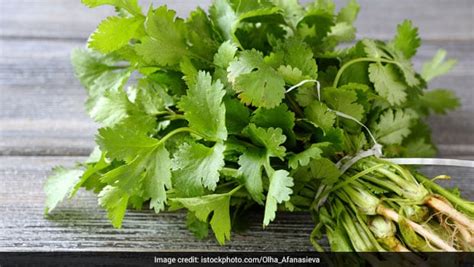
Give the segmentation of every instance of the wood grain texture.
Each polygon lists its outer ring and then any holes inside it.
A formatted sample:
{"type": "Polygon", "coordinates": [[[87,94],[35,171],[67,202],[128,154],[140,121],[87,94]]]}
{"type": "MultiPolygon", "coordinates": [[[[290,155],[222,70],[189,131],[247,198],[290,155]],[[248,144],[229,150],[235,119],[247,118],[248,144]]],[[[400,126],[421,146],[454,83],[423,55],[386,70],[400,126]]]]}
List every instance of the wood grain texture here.
{"type": "MultiPolygon", "coordinates": [[[[70,61],[70,53],[73,48],[84,46],[84,42],[69,40],[34,40],[0,39],[0,47],[3,51],[0,55],[0,129],[0,154],[7,155],[87,155],[94,145],[93,138],[97,125],[88,118],[83,106],[86,96],[85,91],[74,77],[70,61]]],[[[436,79],[430,84],[430,88],[452,88],[461,99],[463,105],[460,109],[445,116],[436,116],[430,119],[436,141],[440,146],[442,156],[457,156],[474,155],[474,91],[471,86],[474,82],[474,45],[469,41],[433,41],[424,43],[414,60],[415,68],[420,69],[423,62],[429,60],[439,48],[443,48],[449,51],[449,56],[458,59],[458,65],[447,75],[436,79]]]]}
{"type": "MultiPolygon", "coordinates": [[[[472,27],[474,3],[472,0],[429,0],[423,1],[399,0],[395,2],[391,0],[359,0],[361,7],[359,18],[356,24],[359,36],[387,39],[392,37],[397,24],[406,19],[412,19],[419,28],[422,38],[434,40],[474,39],[474,32],[472,27]]],[[[36,38],[83,39],[87,38],[101,20],[114,13],[111,7],[101,7],[91,10],[80,4],[80,1],[60,0],[20,0],[14,1],[0,0],[0,23],[2,27],[0,35],[4,37],[27,38],[32,37],[36,38]]],[[[212,0],[191,1],[187,0],[159,1],[140,0],[144,11],[152,1],[156,6],[163,3],[176,10],[179,16],[184,17],[198,5],[206,9],[212,0]]],[[[341,7],[347,2],[344,0],[336,0],[337,6],[341,7]]],[[[312,2],[307,0],[301,2],[312,2]]]]}
{"type": "MultiPolygon", "coordinates": [[[[97,206],[97,199],[90,193],[81,191],[75,199],[61,204],[48,219],[43,217],[43,208],[44,196],[42,189],[45,178],[53,166],[62,165],[70,166],[76,161],[84,160],[82,157],[0,157],[0,164],[0,251],[169,251],[173,250],[184,251],[310,251],[312,248],[308,238],[314,225],[307,213],[278,213],[276,221],[263,231],[261,224],[263,211],[254,213],[248,219],[250,226],[247,231],[240,233],[232,233],[232,240],[224,246],[218,246],[213,237],[200,241],[195,239],[187,230],[184,223],[185,214],[180,212],[176,213],[164,213],[157,215],[150,211],[127,211],[122,229],[114,229],[107,220],[105,212],[97,206]]],[[[423,172],[430,177],[443,173],[453,176],[453,180],[444,183],[445,186],[458,186],[466,199],[474,200],[474,187],[472,183],[474,170],[466,168],[454,168],[424,167],[423,172]]]]}
{"type": "Polygon", "coordinates": [[[1,157],[0,163],[0,251],[38,251],[61,250],[72,251],[76,250],[103,251],[210,251],[307,251],[312,249],[308,239],[313,226],[309,216],[305,214],[283,214],[278,220],[265,230],[262,229],[262,218],[261,213],[249,216],[250,228],[247,232],[232,235],[232,241],[225,246],[219,246],[212,237],[202,241],[196,240],[185,228],[185,213],[165,213],[157,215],[150,211],[129,211],[125,217],[122,229],[114,229],[107,220],[105,212],[97,207],[97,199],[88,192],[80,192],[74,201],[61,204],[52,214],[48,220],[43,217],[44,199],[42,188],[46,176],[53,166],[65,164],[71,166],[73,162],[85,159],[74,157],[1,157]]]}

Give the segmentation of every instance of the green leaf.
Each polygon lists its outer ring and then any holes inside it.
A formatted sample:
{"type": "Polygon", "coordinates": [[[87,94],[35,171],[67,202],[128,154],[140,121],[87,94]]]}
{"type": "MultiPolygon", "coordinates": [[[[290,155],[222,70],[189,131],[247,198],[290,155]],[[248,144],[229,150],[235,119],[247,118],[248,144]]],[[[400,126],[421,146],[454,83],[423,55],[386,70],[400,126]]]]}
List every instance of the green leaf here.
{"type": "Polygon", "coordinates": [[[288,65],[298,69],[302,72],[303,75],[308,77],[312,79],[316,79],[318,70],[314,56],[312,51],[310,47],[302,40],[298,38],[290,38],[282,42],[277,45],[275,49],[277,54],[276,57],[281,57],[282,59],[281,65],[288,65]]]}
{"type": "Polygon", "coordinates": [[[457,62],[457,61],[452,59],[448,60],[445,61],[446,55],[447,54],[445,50],[440,49],[431,60],[423,64],[421,75],[426,81],[429,81],[438,76],[442,75],[446,73],[454,67],[457,62]]]}
{"type": "MultiPolygon", "coordinates": [[[[326,102],[332,109],[349,115],[360,121],[361,121],[364,116],[364,109],[361,105],[357,103],[358,98],[356,90],[329,87],[324,89],[323,92],[324,99],[326,102]]],[[[344,88],[348,88],[348,85],[344,88]]]]}
{"type": "Polygon", "coordinates": [[[172,164],[169,153],[166,149],[164,145],[159,145],[149,157],[146,173],[143,183],[143,189],[145,193],[145,197],[150,199],[150,208],[155,210],[156,214],[157,213],[164,209],[167,198],[166,189],[172,189],[171,176],[171,170],[172,164]]]}
{"type": "Polygon", "coordinates": [[[415,55],[417,50],[421,43],[421,39],[418,35],[418,28],[413,27],[411,20],[405,20],[397,26],[397,33],[393,40],[392,39],[392,44],[394,48],[402,52],[405,58],[409,59],[415,55]]]}
{"type": "Polygon", "coordinates": [[[214,59],[213,61],[216,66],[226,69],[232,61],[233,61],[237,51],[237,46],[230,41],[226,41],[222,43],[218,49],[217,53],[214,55],[214,59]]]}
{"type": "Polygon", "coordinates": [[[226,127],[230,134],[240,134],[245,127],[250,123],[250,110],[242,103],[238,100],[234,98],[224,98],[224,102],[226,107],[226,127]]]}
{"type": "Polygon", "coordinates": [[[316,158],[311,161],[309,166],[310,166],[312,177],[316,179],[320,179],[323,184],[332,184],[336,182],[337,180],[341,175],[342,174],[338,167],[330,160],[326,158],[316,158]]]}
{"type": "Polygon", "coordinates": [[[175,18],[175,11],[171,10],[168,10],[166,6],[162,6],[154,10],[150,9],[145,24],[146,33],[149,35],[143,39],[141,43],[136,45],[136,50],[138,54],[142,56],[145,61],[151,64],[157,64],[163,66],[174,66],[179,64],[182,59],[188,55],[188,51],[186,41],[186,27],[184,21],[179,18],[175,18]]]}
{"type": "Polygon", "coordinates": [[[198,219],[194,214],[194,212],[188,211],[186,219],[186,225],[189,231],[193,233],[195,237],[199,239],[203,239],[207,237],[209,233],[209,225],[208,221],[204,222],[198,219]]]}
{"type": "Polygon", "coordinates": [[[199,6],[197,9],[191,12],[186,21],[187,33],[187,40],[189,44],[189,50],[198,57],[194,57],[200,62],[202,67],[207,68],[209,64],[212,60],[221,42],[218,38],[217,34],[214,29],[212,23],[205,12],[199,6]]]}
{"type": "Polygon", "coordinates": [[[112,223],[115,228],[121,228],[123,219],[124,217],[128,202],[130,196],[128,194],[117,187],[108,185],[98,194],[99,204],[107,210],[107,214],[109,219],[112,223]]]}
{"type": "Polygon", "coordinates": [[[204,189],[215,190],[219,179],[219,170],[225,165],[224,156],[225,144],[217,143],[212,147],[207,147],[198,143],[185,143],[180,146],[178,151],[174,153],[173,162],[173,174],[172,172],[173,185],[179,196],[186,196],[184,197],[201,195],[204,193],[204,189]]]}
{"type": "Polygon", "coordinates": [[[71,59],[74,69],[75,76],[79,79],[81,83],[88,91],[90,96],[95,96],[100,95],[107,91],[117,91],[122,88],[130,76],[131,72],[128,68],[117,67],[118,59],[110,55],[103,55],[99,53],[84,49],[76,49],[72,51],[71,59]]]}
{"type": "Polygon", "coordinates": [[[334,125],[336,119],[336,115],[331,111],[328,108],[323,102],[315,101],[305,108],[304,112],[307,119],[316,126],[320,128],[325,132],[329,131],[334,125]]]}
{"type": "Polygon", "coordinates": [[[141,183],[144,176],[148,161],[148,157],[151,152],[150,150],[147,154],[140,154],[135,157],[132,161],[128,163],[115,168],[109,171],[102,176],[101,175],[100,181],[116,187],[122,191],[127,193],[128,195],[132,195],[136,191],[138,187],[141,183]]]}
{"type": "Polygon", "coordinates": [[[110,5],[114,6],[118,8],[124,9],[131,14],[137,16],[141,15],[142,13],[140,6],[138,4],[138,0],[81,0],[83,4],[91,8],[92,8],[103,5],[110,5]]]}
{"type": "Polygon", "coordinates": [[[305,12],[303,7],[299,4],[298,0],[273,0],[272,2],[278,7],[282,10],[283,16],[288,25],[294,29],[296,29],[297,26],[299,22],[303,17],[305,12]]]}
{"type": "Polygon", "coordinates": [[[287,104],[282,104],[274,108],[269,109],[265,108],[260,108],[255,111],[252,116],[251,121],[253,123],[257,126],[266,128],[271,127],[276,127],[281,128],[286,136],[288,141],[294,145],[295,139],[295,134],[293,130],[295,123],[295,114],[288,110],[287,104]]]}
{"type": "Polygon", "coordinates": [[[128,44],[130,40],[134,37],[137,31],[144,21],[143,18],[130,18],[114,17],[110,17],[105,20],[101,22],[97,29],[91,36],[88,42],[89,48],[94,49],[102,53],[109,53],[117,50],[128,44]]]}
{"type": "Polygon", "coordinates": [[[423,106],[433,111],[438,114],[446,114],[450,110],[454,110],[460,106],[460,101],[452,91],[445,89],[436,89],[425,92],[420,98],[420,101],[423,106]]]}
{"type": "Polygon", "coordinates": [[[118,160],[124,160],[128,162],[135,158],[136,156],[152,149],[158,144],[158,140],[147,136],[146,133],[146,129],[137,128],[136,125],[127,121],[127,122],[119,124],[113,127],[101,128],[98,132],[96,139],[97,144],[100,146],[101,150],[107,152],[108,157],[117,159],[118,160]]]}
{"type": "Polygon", "coordinates": [[[217,27],[222,36],[227,40],[233,40],[234,38],[235,27],[238,22],[238,17],[230,4],[228,0],[221,0],[219,1],[214,1],[209,10],[210,17],[213,22],[217,27]]]}
{"type": "Polygon", "coordinates": [[[270,184],[266,200],[264,216],[263,225],[268,226],[270,222],[274,220],[276,216],[277,204],[290,200],[290,195],[292,194],[293,178],[289,176],[289,172],[282,170],[274,171],[270,178],[270,184]]]}
{"type": "Polygon", "coordinates": [[[79,169],[66,169],[62,167],[57,167],[53,169],[53,173],[49,176],[44,186],[44,191],[46,195],[45,209],[45,213],[50,213],[57,205],[60,202],[67,196],[72,193],[74,186],[79,182],[82,175],[83,175],[84,171],[79,169]]]}
{"type": "Polygon", "coordinates": [[[280,128],[273,128],[271,127],[266,129],[258,127],[255,124],[251,123],[244,129],[243,134],[251,139],[253,143],[265,148],[268,156],[281,158],[285,156],[285,147],[281,146],[286,140],[285,136],[280,128]]]}
{"type": "Polygon", "coordinates": [[[326,142],[320,143],[312,144],[310,147],[303,151],[297,154],[291,155],[288,161],[288,164],[290,168],[295,169],[299,167],[300,166],[307,166],[310,162],[313,159],[317,159],[322,157],[323,152],[322,147],[328,146],[331,143],[326,142]]]}
{"type": "Polygon", "coordinates": [[[108,127],[112,126],[120,122],[129,116],[129,114],[134,108],[133,104],[129,100],[126,94],[122,89],[118,91],[110,91],[95,99],[93,98],[89,99],[86,105],[88,111],[90,116],[97,122],[101,123],[103,126],[108,127]]]}
{"type": "Polygon", "coordinates": [[[240,166],[238,171],[240,175],[243,179],[246,190],[248,191],[250,195],[258,204],[262,205],[264,197],[263,193],[263,189],[262,174],[263,167],[268,157],[265,153],[257,149],[249,149],[239,157],[238,163],[240,166]]]}
{"type": "Polygon", "coordinates": [[[427,143],[424,139],[418,139],[416,140],[410,141],[404,144],[406,148],[402,155],[405,157],[416,157],[414,158],[423,157],[432,157],[436,155],[436,150],[431,143],[427,143]]]}
{"type": "Polygon", "coordinates": [[[198,132],[208,139],[214,141],[227,139],[227,132],[225,124],[225,106],[222,100],[225,94],[225,91],[222,84],[219,80],[212,82],[212,78],[209,73],[200,71],[198,74],[195,85],[189,88],[186,96],[183,96],[179,104],[179,108],[184,111],[184,115],[189,124],[190,128],[198,132]]]}
{"type": "Polygon", "coordinates": [[[369,65],[369,76],[370,80],[374,83],[374,87],[378,94],[388,101],[392,105],[399,105],[405,102],[407,97],[406,89],[406,85],[400,82],[400,79],[393,65],[386,65],[384,66],[378,63],[373,63],[369,65]]]}
{"type": "Polygon", "coordinates": [[[367,55],[368,56],[372,58],[390,58],[390,57],[384,50],[379,47],[379,42],[373,40],[367,39],[363,39],[362,42],[364,46],[364,51],[367,55]]]}
{"type": "Polygon", "coordinates": [[[230,240],[230,236],[231,224],[229,206],[230,208],[230,194],[227,193],[223,194],[215,194],[189,198],[174,198],[170,199],[171,205],[171,209],[176,209],[182,206],[193,212],[196,218],[203,222],[207,222],[210,215],[212,214],[210,221],[211,227],[219,244],[223,245],[226,240],[230,240]]]}
{"type": "Polygon", "coordinates": [[[410,134],[410,127],[412,124],[412,120],[415,119],[414,113],[399,109],[395,110],[389,109],[382,113],[380,116],[379,122],[375,124],[371,127],[377,141],[383,144],[401,144],[404,138],[410,134]]]}
{"type": "Polygon", "coordinates": [[[337,15],[336,21],[339,22],[353,23],[356,19],[359,11],[360,10],[360,6],[357,2],[356,0],[351,0],[349,1],[348,1],[345,7],[341,8],[341,9],[337,15]]]}

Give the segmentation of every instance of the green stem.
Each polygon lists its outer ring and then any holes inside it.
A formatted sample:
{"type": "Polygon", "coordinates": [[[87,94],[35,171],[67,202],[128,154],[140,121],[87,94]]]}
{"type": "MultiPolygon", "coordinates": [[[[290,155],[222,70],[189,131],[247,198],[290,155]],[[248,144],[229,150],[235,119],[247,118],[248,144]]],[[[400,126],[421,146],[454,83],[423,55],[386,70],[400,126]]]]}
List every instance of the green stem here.
{"type": "Polygon", "coordinates": [[[344,186],[365,175],[370,173],[383,166],[383,164],[378,164],[376,165],[358,173],[357,174],[350,177],[341,183],[333,187],[331,191],[334,191],[344,186]]]}
{"type": "Polygon", "coordinates": [[[167,120],[184,120],[186,119],[184,115],[178,114],[170,114],[172,115],[165,116],[164,119],[167,120]]]}
{"type": "Polygon", "coordinates": [[[429,179],[421,175],[417,174],[415,174],[415,176],[420,182],[421,183],[435,192],[443,196],[457,207],[470,214],[471,216],[474,215],[474,205],[471,204],[445,189],[429,179]]]}
{"type": "Polygon", "coordinates": [[[163,144],[170,138],[178,133],[187,132],[195,134],[204,138],[200,133],[190,128],[186,127],[180,127],[182,128],[178,128],[172,131],[167,134],[162,138],[159,141],[155,146],[157,147],[163,144]]]}
{"type": "Polygon", "coordinates": [[[341,76],[342,74],[350,65],[361,62],[380,62],[396,64],[398,65],[398,63],[396,61],[379,58],[373,58],[366,57],[362,58],[359,58],[351,60],[344,64],[339,70],[337,74],[333,83],[333,87],[337,87],[341,76]]]}

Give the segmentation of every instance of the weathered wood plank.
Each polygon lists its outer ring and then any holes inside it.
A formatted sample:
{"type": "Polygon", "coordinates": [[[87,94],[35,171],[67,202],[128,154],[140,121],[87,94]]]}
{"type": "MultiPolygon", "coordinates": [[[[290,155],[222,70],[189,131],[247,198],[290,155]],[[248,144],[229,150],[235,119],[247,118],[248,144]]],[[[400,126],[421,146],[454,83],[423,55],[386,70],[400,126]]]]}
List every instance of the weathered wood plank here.
{"type": "MultiPolygon", "coordinates": [[[[249,217],[250,228],[246,232],[232,234],[232,240],[226,246],[220,246],[211,238],[201,241],[196,240],[186,229],[184,221],[185,217],[184,213],[164,213],[157,215],[150,211],[128,211],[123,224],[123,228],[119,230],[113,228],[107,220],[105,212],[98,207],[96,198],[88,192],[80,192],[74,200],[63,203],[52,214],[48,220],[43,217],[43,206],[44,198],[42,187],[51,167],[58,165],[71,165],[76,161],[85,159],[78,157],[0,157],[0,215],[0,251],[120,251],[170,251],[174,250],[185,251],[193,250],[206,251],[307,251],[312,249],[308,237],[314,225],[308,215],[303,213],[282,213],[277,215],[277,220],[264,230],[261,226],[262,217],[259,211],[249,217]]],[[[427,167],[423,170],[429,177],[444,173],[454,176],[452,181],[444,182],[446,186],[458,185],[466,199],[474,200],[474,187],[472,183],[474,171],[466,168],[451,168],[427,167]]]]}
{"type": "Polygon", "coordinates": [[[262,217],[260,213],[249,217],[250,227],[247,232],[232,235],[232,241],[225,246],[219,246],[212,237],[203,241],[196,240],[185,228],[185,213],[165,213],[157,215],[150,211],[129,211],[124,220],[123,229],[117,230],[110,225],[104,212],[98,208],[96,198],[87,192],[81,192],[73,202],[64,203],[55,210],[48,221],[43,216],[43,208],[44,196],[42,190],[43,183],[52,166],[63,164],[71,166],[74,162],[84,158],[70,157],[2,157],[0,161],[0,222],[0,251],[46,251],[51,250],[134,251],[188,250],[225,251],[307,251],[312,249],[308,238],[313,226],[310,217],[305,214],[282,215],[277,221],[265,230],[261,227],[262,217]]]}
{"type": "MultiPolygon", "coordinates": [[[[429,0],[421,1],[401,0],[394,2],[390,0],[360,0],[361,10],[357,24],[359,36],[387,39],[392,37],[395,30],[396,25],[405,19],[411,19],[419,26],[422,39],[474,39],[474,32],[472,26],[474,15],[474,2],[470,0],[458,0],[454,3],[449,0],[429,0]]],[[[16,1],[0,0],[0,22],[2,26],[0,37],[20,37],[85,39],[95,28],[99,22],[107,16],[113,14],[113,10],[108,7],[102,7],[90,10],[80,4],[80,1],[57,0],[22,0],[16,1]]],[[[198,5],[206,9],[211,0],[190,1],[182,0],[168,1],[153,1],[155,5],[166,3],[169,7],[177,10],[178,15],[185,16],[198,5]]],[[[141,1],[144,10],[149,6],[150,0],[141,1]]],[[[346,0],[336,0],[338,7],[342,7],[346,0]]]]}
{"type": "MultiPolygon", "coordinates": [[[[0,45],[3,51],[0,55],[0,128],[0,154],[7,155],[86,155],[93,146],[93,137],[97,125],[88,118],[84,110],[85,92],[73,75],[69,57],[71,49],[85,45],[82,41],[40,40],[8,40],[2,39],[0,45]]],[[[474,155],[474,91],[470,89],[474,83],[474,45],[469,41],[425,42],[414,61],[419,70],[423,61],[428,60],[440,47],[449,50],[449,56],[458,59],[459,63],[449,75],[434,80],[430,88],[452,88],[461,99],[463,104],[462,108],[445,116],[434,116],[430,121],[434,129],[434,138],[441,147],[441,156],[461,156],[474,155]]]]}

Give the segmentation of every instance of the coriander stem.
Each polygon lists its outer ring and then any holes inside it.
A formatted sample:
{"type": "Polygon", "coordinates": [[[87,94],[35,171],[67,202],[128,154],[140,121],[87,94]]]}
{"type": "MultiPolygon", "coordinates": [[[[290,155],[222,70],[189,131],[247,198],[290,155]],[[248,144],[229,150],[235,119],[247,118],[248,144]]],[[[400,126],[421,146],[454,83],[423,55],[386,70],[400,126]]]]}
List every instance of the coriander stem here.
{"type": "Polygon", "coordinates": [[[167,134],[162,138],[159,141],[155,146],[157,147],[163,144],[170,138],[175,135],[179,133],[186,132],[192,133],[202,137],[205,137],[201,135],[201,134],[194,130],[190,128],[186,127],[180,127],[182,128],[178,128],[172,131],[167,134]]]}
{"type": "Polygon", "coordinates": [[[365,57],[363,58],[359,58],[351,60],[344,64],[339,70],[337,74],[333,83],[333,87],[337,87],[341,76],[342,74],[350,65],[361,62],[379,62],[390,63],[398,65],[398,64],[396,61],[379,58],[373,58],[365,57]]]}
{"type": "Polygon", "coordinates": [[[165,115],[164,119],[169,120],[184,120],[185,118],[185,116],[180,114],[174,114],[166,116],[165,115]]]}
{"type": "Polygon", "coordinates": [[[441,195],[452,203],[457,207],[464,211],[469,213],[470,215],[474,215],[474,205],[468,203],[464,200],[453,194],[447,190],[422,175],[416,174],[415,177],[425,186],[429,188],[435,192],[441,195]]]}

